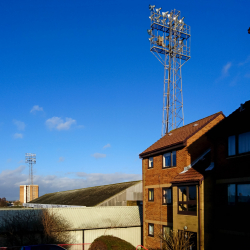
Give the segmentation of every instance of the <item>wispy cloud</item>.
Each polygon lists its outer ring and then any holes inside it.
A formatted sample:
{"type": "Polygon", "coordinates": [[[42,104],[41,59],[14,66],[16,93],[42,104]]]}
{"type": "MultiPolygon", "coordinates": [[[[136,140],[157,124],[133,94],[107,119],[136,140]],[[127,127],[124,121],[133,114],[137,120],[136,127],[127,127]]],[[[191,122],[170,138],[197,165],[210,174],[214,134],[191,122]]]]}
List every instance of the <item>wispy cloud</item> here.
{"type": "Polygon", "coordinates": [[[76,120],[75,120],[71,118],[66,118],[65,121],[61,118],[59,117],[53,117],[49,119],[48,118],[45,123],[48,128],[52,130],[53,129],[60,130],[58,131],[62,130],[66,130],[70,129],[70,127],[74,124],[76,124],[76,120]]]}
{"type": "Polygon", "coordinates": [[[224,77],[228,76],[229,69],[231,68],[232,64],[233,63],[229,62],[227,64],[223,66],[222,73],[222,77],[224,77]]]}
{"type": "Polygon", "coordinates": [[[22,139],[23,138],[23,134],[19,133],[15,133],[13,136],[14,139],[22,139]]]}
{"type": "Polygon", "coordinates": [[[103,149],[105,149],[111,147],[111,145],[109,143],[104,146],[103,145],[103,149]]]}
{"type": "MultiPolygon", "coordinates": [[[[40,196],[45,194],[59,191],[70,190],[89,187],[94,186],[104,185],[122,182],[139,180],[143,177],[139,174],[115,173],[108,174],[98,173],[92,173],[78,172],[76,173],[71,173],[72,178],[68,177],[70,176],[59,177],[55,175],[48,175],[44,176],[40,175],[34,175],[34,184],[39,185],[39,190],[40,196]]],[[[5,170],[0,173],[0,188],[2,197],[5,197],[10,200],[14,200],[19,199],[19,186],[28,183],[28,174],[25,173],[26,166],[22,165],[17,168],[13,170],[5,170]]]]}
{"type": "Polygon", "coordinates": [[[242,66],[249,63],[250,61],[250,55],[248,55],[248,57],[243,61],[238,64],[240,66],[242,66]]]}
{"type": "Polygon", "coordinates": [[[96,153],[92,154],[91,156],[97,159],[101,158],[105,158],[106,156],[106,154],[96,153]]]}
{"type": "Polygon", "coordinates": [[[220,77],[216,79],[216,82],[218,82],[223,79],[229,75],[229,70],[232,66],[232,64],[233,63],[229,62],[223,66],[220,77]]]}
{"type": "Polygon", "coordinates": [[[40,105],[34,105],[30,111],[30,113],[34,113],[34,114],[38,111],[43,111],[43,108],[41,107],[38,106],[40,105]]]}
{"type": "Polygon", "coordinates": [[[24,122],[20,121],[14,119],[13,122],[16,126],[18,130],[24,130],[26,126],[24,122]]]}
{"type": "Polygon", "coordinates": [[[63,157],[59,157],[59,160],[57,161],[61,162],[65,161],[65,158],[63,157]]]}

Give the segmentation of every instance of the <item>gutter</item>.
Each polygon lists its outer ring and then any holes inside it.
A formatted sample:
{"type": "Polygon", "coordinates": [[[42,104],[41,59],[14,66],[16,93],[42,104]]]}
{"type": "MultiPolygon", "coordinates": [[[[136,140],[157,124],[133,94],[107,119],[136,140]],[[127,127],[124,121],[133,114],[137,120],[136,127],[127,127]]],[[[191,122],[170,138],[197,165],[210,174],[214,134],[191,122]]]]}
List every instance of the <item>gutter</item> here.
{"type": "Polygon", "coordinates": [[[152,156],[157,155],[163,152],[166,152],[166,150],[171,150],[176,149],[181,147],[185,147],[186,146],[186,142],[180,142],[182,143],[173,144],[169,146],[160,148],[161,149],[157,149],[146,153],[143,153],[139,154],[139,157],[140,159],[152,156]]]}

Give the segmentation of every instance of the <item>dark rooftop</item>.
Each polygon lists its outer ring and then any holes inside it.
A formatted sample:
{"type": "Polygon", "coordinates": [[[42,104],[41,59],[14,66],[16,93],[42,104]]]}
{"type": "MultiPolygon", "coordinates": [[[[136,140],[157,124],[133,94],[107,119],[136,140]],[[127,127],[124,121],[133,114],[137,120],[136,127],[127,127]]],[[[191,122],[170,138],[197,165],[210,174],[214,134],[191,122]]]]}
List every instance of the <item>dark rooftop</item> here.
{"type": "Polygon", "coordinates": [[[140,182],[141,181],[133,181],[129,182],[126,182],[108,185],[98,186],[79,189],[59,192],[52,193],[46,194],[38,198],[31,201],[30,203],[47,204],[70,205],[74,205],[85,206],[90,207],[95,206],[102,202],[106,200],[126,189],[140,182]]]}

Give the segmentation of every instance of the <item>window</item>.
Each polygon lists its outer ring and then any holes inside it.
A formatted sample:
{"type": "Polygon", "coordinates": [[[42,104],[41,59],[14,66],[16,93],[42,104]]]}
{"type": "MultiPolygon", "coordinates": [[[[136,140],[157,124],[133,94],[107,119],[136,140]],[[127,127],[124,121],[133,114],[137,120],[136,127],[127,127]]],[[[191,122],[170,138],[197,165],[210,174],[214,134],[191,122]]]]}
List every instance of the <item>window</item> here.
{"type": "Polygon", "coordinates": [[[165,153],[163,156],[163,168],[172,167],[172,166],[176,166],[176,151],[172,151],[172,152],[165,153]]]}
{"type": "Polygon", "coordinates": [[[191,185],[193,186],[179,186],[178,189],[178,213],[181,214],[193,215],[197,215],[197,206],[196,189],[196,185],[191,185]]]}
{"type": "Polygon", "coordinates": [[[150,201],[154,201],[154,189],[148,189],[148,200],[150,201]]]}
{"type": "Polygon", "coordinates": [[[172,229],[173,228],[163,225],[162,228],[162,233],[164,238],[166,238],[167,234],[168,236],[169,234],[172,229]]]}
{"type": "Polygon", "coordinates": [[[249,152],[250,150],[250,132],[245,133],[239,134],[238,139],[238,152],[239,154],[249,152]]]}
{"type": "Polygon", "coordinates": [[[153,237],[154,235],[154,224],[149,223],[148,226],[148,235],[153,237]]]}
{"type": "Polygon", "coordinates": [[[150,157],[149,159],[149,163],[148,168],[153,168],[153,157],[150,157]]]}
{"type": "Polygon", "coordinates": [[[242,204],[249,204],[250,206],[250,184],[229,184],[228,187],[228,203],[229,205],[242,204]]]}
{"type": "Polygon", "coordinates": [[[229,136],[228,139],[228,154],[229,156],[234,155],[235,155],[236,151],[235,136],[229,136]]]}
{"type": "Polygon", "coordinates": [[[170,188],[162,188],[162,192],[163,198],[162,196],[163,201],[162,199],[162,204],[172,204],[172,189],[170,188]]]}
{"type": "Polygon", "coordinates": [[[234,155],[241,154],[245,153],[250,152],[250,132],[246,132],[238,135],[233,135],[228,137],[228,156],[232,156],[234,155]]]}

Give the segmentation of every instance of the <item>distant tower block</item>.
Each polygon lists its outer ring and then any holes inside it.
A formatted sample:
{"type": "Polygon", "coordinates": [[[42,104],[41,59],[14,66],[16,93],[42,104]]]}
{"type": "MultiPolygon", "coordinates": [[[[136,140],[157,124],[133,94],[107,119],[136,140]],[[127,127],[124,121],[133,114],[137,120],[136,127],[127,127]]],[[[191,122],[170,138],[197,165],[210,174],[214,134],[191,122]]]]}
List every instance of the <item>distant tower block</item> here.
{"type": "Polygon", "coordinates": [[[22,203],[26,203],[35,199],[39,197],[39,186],[37,185],[20,185],[20,202],[22,203]]]}
{"type": "MultiPolygon", "coordinates": [[[[25,156],[25,163],[28,163],[29,165],[29,178],[30,186],[33,186],[33,164],[36,164],[36,154],[28,153],[26,153],[25,156]]],[[[30,194],[32,199],[31,200],[35,199],[34,198],[34,195],[33,188],[30,189],[31,193],[30,194]]]]}
{"type": "Polygon", "coordinates": [[[181,68],[184,64],[187,61],[191,58],[190,49],[190,27],[184,23],[184,16],[182,19],[180,11],[175,10],[165,12],[161,12],[161,8],[156,9],[154,5],[149,5],[151,25],[151,27],[148,31],[150,44],[150,50],[161,63],[164,67],[164,79],[163,102],[162,134],[162,136],[174,129],[184,125],[183,98],[182,87],[182,81],[181,68]]]}

